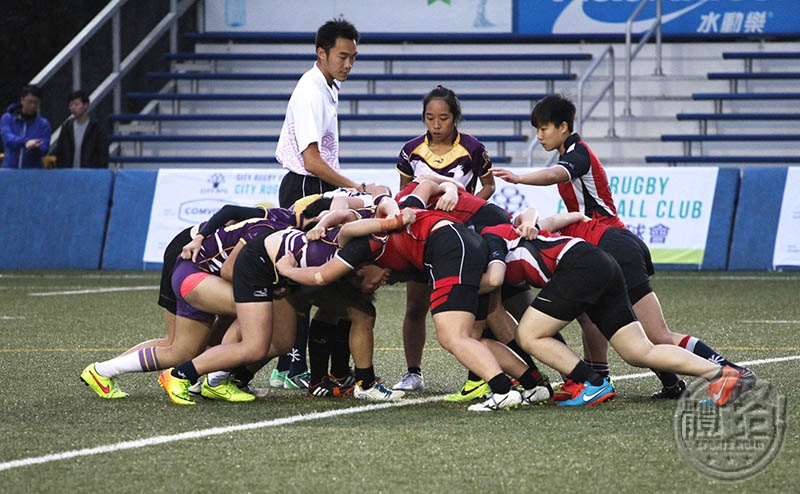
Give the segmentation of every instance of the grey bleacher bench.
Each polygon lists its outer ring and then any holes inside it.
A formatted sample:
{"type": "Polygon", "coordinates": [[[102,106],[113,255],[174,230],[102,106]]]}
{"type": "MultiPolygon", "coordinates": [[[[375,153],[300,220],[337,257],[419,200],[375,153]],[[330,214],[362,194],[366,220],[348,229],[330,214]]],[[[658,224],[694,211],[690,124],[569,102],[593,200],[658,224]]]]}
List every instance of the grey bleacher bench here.
{"type": "MultiPolygon", "coordinates": [[[[287,93],[169,93],[147,92],[131,92],[126,95],[132,99],[157,100],[226,101],[236,101],[240,100],[251,101],[288,101],[291,95],[287,93]]],[[[339,95],[339,101],[361,100],[372,101],[423,101],[424,94],[416,93],[344,93],[339,95]]],[[[549,93],[462,93],[457,95],[460,101],[479,100],[489,101],[522,100],[538,100],[546,97],[549,93]]]]}
{"type": "MultiPolygon", "coordinates": [[[[358,72],[347,76],[349,81],[367,81],[369,93],[375,93],[375,83],[382,81],[482,81],[519,81],[524,82],[541,81],[546,83],[546,93],[554,93],[555,81],[567,81],[576,79],[576,75],[572,73],[467,73],[456,72],[387,74],[383,73],[364,73],[358,72]]],[[[192,92],[197,92],[197,81],[206,80],[253,81],[286,80],[298,80],[302,74],[292,73],[220,73],[200,71],[190,71],[186,72],[146,72],[147,79],[163,80],[187,80],[192,82],[192,92]]]]}
{"type": "Polygon", "coordinates": [[[652,155],[644,157],[647,163],[667,163],[672,166],[674,166],[679,163],[698,164],[720,164],[725,163],[748,164],[779,164],[800,163],[800,156],[789,156],[785,155],[775,156],[759,155],[755,156],[743,155],[719,156],[711,156],[707,155],[699,156],[673,155],[652,155]]]}
{"type": "Polygon", "coordinates": [[[800,120],[800,113],[749,113],[678,113],[675,117],[679,120],[698,120],[699,124],[700,134],[707,134],[707,121],[768,121],[791,120],[800,120]]]}
{"type": "MultiPolygon", "coordinates": [[[[205,134],[110,134],[107,139],[112,142],[278,142],[279,135],[229,135],[205,134]]],[[[390,135],[339,135],[340,142],[406,142],[416,136],[390,135]]],[[[523,142],[527,140],[527,135],[511,134],[493,135],[474,136],[482,142],[507,141],[518,141],[523,142]]]]}
{"type": "Polygon", "coordinates": [[[755,51],[741,51],[737,52],[722,52],[723,59],[742,59],[744,62],[744,68],[745,72],[752,72],[752,64],[753,60],[783,60],[800,59],[800,51],[789,51],[785,52],[779,51],[759,52],[755,51]]]}
{"type": "Polygon", "coordinates": [[[800,141],[800,134],[665,134],[661,136],[661,140],[665,142],[684,142],[684,155],[689,157],[692,153],[692,142],[735,142],[788,141],[800,141]]]}
{"type": "MultiPolygon", "coordinates": [[[[213,113],[193,114],[155,114],[124,113],[107,115],[110,121],[234,121],[238,120],[247,121],[260,120],[265,121],[284,120],[286,114],[278,113],[250,114],[213,113]]],[[[356,121],[416,121],[421,120],[421,115],[417,113],[385,113],[363,114],[350,114],[346,113],[337,115],[340,121],[346,121],[351,120],[356,121]]],[[[529,113],[488,113],[484,114],[464,114],[461,119],[476,121],[500,121],[504,120],[513,121],[527,121],[531,118],[529,113]]]]}
{"type": "MultiPolygon", "coordinates": [[[[179,163],[194,164],[278,164],[277,160],[272,156],[149,156],[113,155],[108,158],[112,162],[121,163],[154,164],[175,164],[179,163]]],[[[340,165],[395,165],[397,161],[397,156],[357,156],[355,157],[340,157],[340,165]]],[[[499,161],[509,163],[511,158],[503,158],[499,161]]]]}
{"type": "MultiPolygon", "coordinates": [[[[185,93],[131,92],[126,95],[131,99],[153,101],[171,101],[173,113],[181,113],[181,102],[186,101],[288,101],[291,95],[287,93],[185,93]]],[[[359,113],[359,102],[368,102],[415,101],[422,102],[425,95],[418,93],[347,93],[338,95],[341,102],[349,102],[350,113],[359,113]]],[[[462,93],[458,95],[459,101],[523,101],[530,102],[531,109],[534,102],[546,97],[549,93],[462,93]]]]}
{"type": "Polygon", "coordinates": [[[779,71],[781,72],[708,72],[706,77],[710,80],[729,80],[730,84],[730,91],[735,94],[738,90],[738,80],[792,80],[796,79],[800,83],[800,72],[779,71]]]}
{"type": "MultiPolygon", "coordinates": [[[[392,73],[394,62],[562,62],[562,72],[571,73],[571,61],[592,61],[592,55],[588,53],[499,53],[495,54],[481,53],[470,54],[466,53],[449,54],[445,53],[385,53],[383,54],[358,54],[357,61],[383,61],[387,73],[392,73]]],[[[164,54],[167,60],[182,62],[203,61],[215,62],[220,60],[225,61],[307,61],[311,62],[316,60],[316,54],[272,53],[203,53],[177,52],[164,54]]]]}
{"type": "Polygon", "coordinates": [[[742,93],[720,92],[714,92],[710,93],[692,93],[692,99],[697,100],[710,100],[714,101],[715,112],[721,113],[723,108],[723,101],[727,100],[742,101],[753,101],[794,100],[800,99],[800,92],[771,92],[767,93],[759,92],[746,92],[742,93]]]}
{"type": "MultiPolygon", "coordinates": [[[[108,138],[109,142],[130,142],[135,143],[134,154],[141,157],[143,151],[142,143],[167,143],[171,142],[180,143],[224,143],[232,142],[243,143],[268,143],[277,144],[279,135],[229,135],[207,134],[149,134],[128,133],[124,134],[110,134],[108,138]]],[[[506,157],[506,142],[524,142],[528,139],[527,135],[519,134],[496,134],[476,136],[483,143],[496,142],[497,152],[492,158],[496,161],[501,162],[508,161],[506,157]]],[[[340,142],[378,143],[382,142],[393,143],[404,143],[415,136],[395,135],[339,135],[340,142]]]]}

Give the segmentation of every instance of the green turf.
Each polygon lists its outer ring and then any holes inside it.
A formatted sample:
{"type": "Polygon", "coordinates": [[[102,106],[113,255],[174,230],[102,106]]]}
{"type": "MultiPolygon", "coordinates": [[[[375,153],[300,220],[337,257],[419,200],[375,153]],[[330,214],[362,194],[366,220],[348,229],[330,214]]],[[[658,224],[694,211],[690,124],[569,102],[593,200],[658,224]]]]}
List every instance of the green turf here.
{"type": "MultiPolygon", "coordinates": [[[[798,492],[796,474],[800,466],[799,412],[796,405],[798,360],[752,366],[760,378],[770,381],[788,400],[788,431],[782,452],[764,473],[734,485],[713,481],[686,467],[673,439],[671,424],[674,402],[654,403],[647,397],[660,386],[654,376],[616,381],[618,398],[602,406],[573,410],[548,405],[487,414],[467,413],[466,405],[435,401],[275,425],[269,421],[327,411],[345,411],[368,404],[351,398],[336,400],[312,399],[297,391],[274,390],[265,398],[249,404],[202,402],[192,408],[173,405],[158,386],[155,373],[124,376],[120,386],[132,396],[123,400],[102,400],[79,381],[79,373],[88,363],[112,357],[129,346],[164,334],[161,309],[156,306],[156,273],[72,272],[8,272],[0,275],[0,410],[0,463],[224,426],[261,423],[261,428],[52,461],[0,471],[0,492],[404,492],[705,492],[734,489],[738,492],[798,492]],[[115,287],[132,289],[104,293],[36,295],[115,287]]],[[[673,331],[695,334],[733,360],[751,360],[800,355],[800,275],[789,273],[673,273],[658,273],[653,282],[673,331]]],[[[376,370],[391,386],[404,369],[401,332],[403,288],[387,287],[379,292],[375,360],[376,370]]],[[[423,363],[427,391],[412,397],[431,398],[457,390],[466,374],[451,355],[441,349],[430,329],[423,363]]],[[[617,376],[642,372],[621,362],[612,351],[611,370],[617,376]]],[[[569,342],[580,341],[574,323],[564,331],[569,342]]],[[[255,380],[265,387],[270,365],[255,380]]]]}

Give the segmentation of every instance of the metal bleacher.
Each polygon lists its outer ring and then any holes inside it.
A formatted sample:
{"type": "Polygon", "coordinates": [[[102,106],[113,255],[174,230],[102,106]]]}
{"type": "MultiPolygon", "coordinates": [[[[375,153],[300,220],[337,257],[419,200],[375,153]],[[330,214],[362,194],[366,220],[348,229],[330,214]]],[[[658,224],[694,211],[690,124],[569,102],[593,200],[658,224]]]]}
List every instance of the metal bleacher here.
{"type": "MultiPolygon", "coordinates": [[[[350,74],[340,95],[340,141],[349,144],[342,147],[341,164],[393,166],[403,143],[424,131],[421,103],[425,93],[439,83],[457,88],[460,100],[467,103],[461,129],[474,135],[486,144],[493,160],[498,163],[510,163],[509,145],[524,149],[529,138],[530,111],[535,101],[560,89],[557,84],[576,80],[574,65],[592,60],[592,54],[583,52],[533,53],[524,51],[500,53],[458,51],[453,53],[435,51],[399,52],[397,47],[390,47],[383,52],[359,53],[356,71],[350,74]],[[465,67],[478,66],[481,71],[463,72],[465,67]]],[[[157,92],[130,92],[128,98],[148,102],[149,111],[138,113],[119,113],[108,116],[115,124],[115,131],[108,139],[120,146],[120,153],[110,158],[123,166],[276,163],[273,155],[289,98],[295,83],[316,59],[305,44],[294,47],[258,47],[205,42],[198,44],[195,53],[177,52],[164,54],[173,68],[168,72],[147,72],[147,78],[165,82],[164,90],[157,92]]]]}
{"type": "Polygon", "coordinates": [[[685,112],[675,114],[678,121],[697,121],[698,133],[662,134],[661,139],[666,142],[681,142],[683,146],[683,155],[650,155],[645,158],[648,163],[685,163],[786,164],[800,163],[800,152],[796,149],[800,139],[796,122],[800,122],[800,91],[796,91],[800,78],[800,72],[785,69],[785,61],[800,60],[800,51],[738,51],[722,53],[723,60],[744,60],[743,71],[714,71],[707,74],[709,80],[729,80],[729,92],[697,92],[692,94],[692,99],[699,102],[713,101],[714,111],[709,113],[685,112]],[[781,59],[780,70],[768,62],[781,59]],[[775,121],[789,124],[775,125],[775,121]]]}

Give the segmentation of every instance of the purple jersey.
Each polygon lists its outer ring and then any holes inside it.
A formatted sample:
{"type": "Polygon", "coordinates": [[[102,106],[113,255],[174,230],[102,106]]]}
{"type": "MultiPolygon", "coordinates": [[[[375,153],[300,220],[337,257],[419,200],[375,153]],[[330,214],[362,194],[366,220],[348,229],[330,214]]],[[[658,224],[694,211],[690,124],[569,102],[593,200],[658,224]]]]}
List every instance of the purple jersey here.
{"type": "Polygon", "coordinates": [[[276,208],[267,210],[267,218],[253,218],[219,229],[212,235],[204,239],[195,264],[202,270],[212,274],[218,274],[224,262],[240,240],[248,241],[257,235],[266,231],[276,231],[297,226],[295,213],[286,209],[276,208]]]}
{"type": "MultiPolygon", "coordinates": [[[[341,226],[326,229],[325,234],[318,240],[308,242],[305,232],[298,230],[291,230],[284,233],[282,238],[276,261],[287,253],[291,253],[300,267],[320,266],[334,257],[339,248],[338,236],[341,226]]],[[[373,217],[373,208],[353,209],[363,219],[373,217]]]]}
{"type": "Polygon", "coordinates": [[[401,150],[396,169],[402,175],[411,179],[427,174],[436,174],[452,178],[462,183],[468,192],[474,193],[478,179],[489,174],[492,164],[484,145],[480,141],[468,134],[464,134],[456,131],[452,149],[444,155],[439,155],[432,152],[429,147],[430,141],[429,134],[422,135],[407,142],[401,150]]]}

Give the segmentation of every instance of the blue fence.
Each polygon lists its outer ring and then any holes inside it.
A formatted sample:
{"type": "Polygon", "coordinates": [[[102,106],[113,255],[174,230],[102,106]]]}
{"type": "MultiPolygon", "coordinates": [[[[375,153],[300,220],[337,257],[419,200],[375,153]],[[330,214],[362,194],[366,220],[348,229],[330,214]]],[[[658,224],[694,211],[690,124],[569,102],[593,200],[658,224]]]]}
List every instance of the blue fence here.
{"type": "MultiPolygon", "coordinates": [[[[0,270],[50,269],[160,270],[160,264],[147,264],[142,262],[157,176],[157,170],[124,170],[114,173],[108,170],[5,170],[0,173],[0,209],[4,217],[0,224],[0,240],[4,248],[4,255],[0,257],[0,270]]],[[[781,204],[788,168],[776,168],[746,168],[740,177],[738,169],[720,168],[704,260],[700,270],[771,270],[781,204]]],[[[679,267],[662,265],[661,269],[679,267]]]]}

